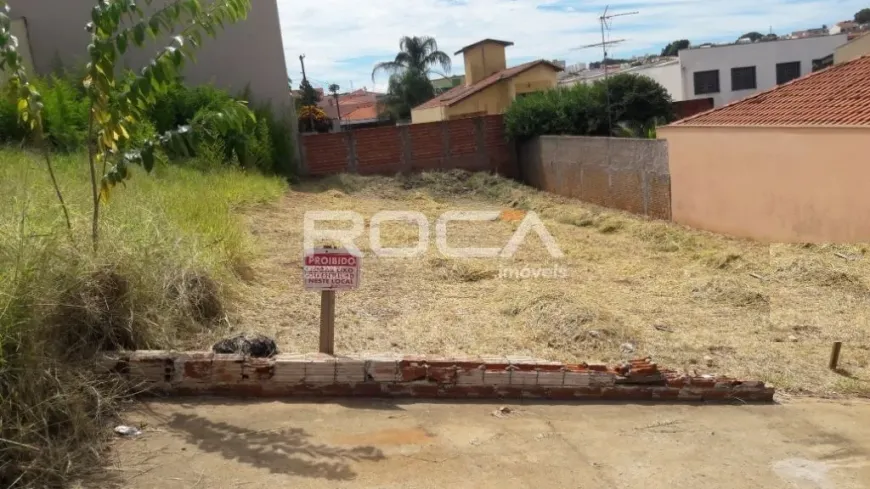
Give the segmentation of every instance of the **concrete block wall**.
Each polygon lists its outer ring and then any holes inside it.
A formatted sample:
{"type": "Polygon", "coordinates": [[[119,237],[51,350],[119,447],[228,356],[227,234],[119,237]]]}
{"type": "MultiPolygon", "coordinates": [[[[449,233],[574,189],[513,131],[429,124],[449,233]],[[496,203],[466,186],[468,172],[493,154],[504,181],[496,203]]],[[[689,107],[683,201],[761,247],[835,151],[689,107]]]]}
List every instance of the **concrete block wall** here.
{"type": "Polygon", "coordinates": [[[607,207],[623,210],[653,218],[669,220],[671,216],[670,200],[670,181],[667,142],[663,140],[569,136],[542,136],[521,144],[519,150],[518,163],[522,180],[526,183],[539,189],[607,207]]]}
{"type": "Polygon", "coordinates": [[[715,401],[771,402],[775,390],[761,382],[710,376],[687,376],[661,369],[647,358],[612,366],[597,364],[566,364],[519,356],[455,357],[384,354],[333,356],[322,354],[281,354],[268,359],[200,352],[139,351],[127,354],[106,355],[98,366],[102,372],[120,376],[150,391],[170,395],[217,395],[251,397],[377,397],[507,399],[600,400],[627,401],[715,401]]]}
{"type": "Polygon", "coordinates": [[[512,177],[517,174],[515,147],[505,137],[502,116],[486,116],[449,121],[401,126],[389,126],[354,130],[342,133],[304,135],[302,139],[304,168],[308,175],[317,176],[346,172],[392,175],[411,172],[456,169],[463,169],[471,171],[491,171],[512,177]]]}

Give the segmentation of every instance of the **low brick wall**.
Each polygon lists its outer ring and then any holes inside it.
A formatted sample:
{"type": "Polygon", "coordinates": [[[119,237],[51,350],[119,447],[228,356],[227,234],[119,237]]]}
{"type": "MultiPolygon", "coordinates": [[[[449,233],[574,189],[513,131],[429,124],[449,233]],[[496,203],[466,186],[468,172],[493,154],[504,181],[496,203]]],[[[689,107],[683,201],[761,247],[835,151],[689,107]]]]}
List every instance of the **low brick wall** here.
{"type": "Polygon", "coordinates": [[[320,354],[283,354],[267,359],[247,358],[243,356],[195,352],[140,351],[127,354],[107,356],[100,363],[101,370],[119,375],[152,391],[170,395],[192,395],[207,394],[252,397],[294,397],[333,396],[437,398],[589,400],[638,401],[718,401],[771,402],[775,390],[759,382],[709,376],[687,376],[660,369],[646,358],[615,366],[599,364],[566,364],[524,357],[505,356],[456,358],[448,357],[395,355],[335,356],[320,354]]]}

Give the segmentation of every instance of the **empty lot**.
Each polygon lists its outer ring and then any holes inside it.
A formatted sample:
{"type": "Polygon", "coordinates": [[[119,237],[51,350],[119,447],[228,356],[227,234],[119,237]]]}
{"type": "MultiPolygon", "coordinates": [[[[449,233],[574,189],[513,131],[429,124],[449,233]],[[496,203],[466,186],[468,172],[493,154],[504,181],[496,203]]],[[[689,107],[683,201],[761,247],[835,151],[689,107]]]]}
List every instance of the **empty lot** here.
{"type": "MultiPolygon", "coordinates": [[[[368,232],[356,242],[365,254],[361,289],[338,294],[336,348],[338,352],[390,351],[455,355],[511,353],[568,361],[617,361],[630,356],[652,356],[659,364],[682,370],[764,379],[787,392],[820,395],[867,395],[870,391],[870,261],[867,245],[769,245],[724,237],[609,210],[542,193],[490,175],[451,172],[394,178],[343,175],[295,186],[279,203],[245,210],[246,219],[260,246],[260,256],[241,271],[247,281],[230,318],[233,330],[261,332],[275,336],[283,352],[316,350],[320,295],[302,290],[302,229],[306,210],[354,210],[368,218],[381,210],[410,210],[424,213],[433,227],[437,217],[447,210],[532,210],[539,214],[566,257],[551,259],[540,239],[532,233],[512,260],[447,259],[432,245],[425,256],[412,259],[379,258],[370,252],[368,232]],[[556,266],[568,271],[567,278],[499,278],[499,269],[548,268],[556,266]],[[832,341],[845,341],[839,373],[825,368],[832,341]]],[[[486,222],[450,224],[449,245],[503,247],[519,225],[515,213],[506,213],[507,218],[486,222]]],[[[417,238],[417,227],[393,221],[379,226],[384,246],[413,246],[417,238]]],[[[320,226],[340,228],[349,224],[327,223],[320,226]]]]}

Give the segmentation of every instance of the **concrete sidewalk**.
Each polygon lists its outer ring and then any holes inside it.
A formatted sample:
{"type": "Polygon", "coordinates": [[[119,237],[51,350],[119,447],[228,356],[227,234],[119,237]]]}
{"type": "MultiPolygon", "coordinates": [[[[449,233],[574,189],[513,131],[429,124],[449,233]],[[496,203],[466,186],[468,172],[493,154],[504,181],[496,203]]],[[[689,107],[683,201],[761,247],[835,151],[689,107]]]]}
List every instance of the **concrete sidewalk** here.
{"type": "Polygon", "coordinates": [[[804,399],[780,405],[725,406],[679,405],[426,403],[379,401],[317,402],[246,402],[196,399],[145,403],[126,420],[145,427],[142,437],[117,441],[113,482],[125,489],[379,488],[383,489],[452,488],[657,488],[754,489],[758,488],[843,489],[870,488],[870,403],[855,401],[830,402],[804,399]]]}

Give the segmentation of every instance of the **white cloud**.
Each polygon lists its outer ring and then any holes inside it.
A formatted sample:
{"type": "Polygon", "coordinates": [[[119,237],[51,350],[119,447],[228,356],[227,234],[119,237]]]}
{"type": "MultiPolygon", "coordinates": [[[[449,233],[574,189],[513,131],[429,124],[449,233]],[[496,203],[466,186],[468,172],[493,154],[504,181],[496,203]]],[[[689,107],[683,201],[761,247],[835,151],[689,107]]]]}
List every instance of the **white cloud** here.
{"type": "MultiPolygon", "coordinates": [[[[371,70],[375,61],[392,59],[398,49],[398,41],[402,35],[429,35],[436,38],[442,50],[451,54],[463,46],[485,37],[513,41],[515,46],[508,48],[508,60],[522,58],[565,59],[569,62],[598,60],[601,56],[599,49],[571,50],[576,47],[601,42],[598,17],[608,3],[612,12],[639,11],[638,15],[615,18],[609,36],[614,39],[625,38],[628,42],[612,47],[611,55],[617,56],[640,52],[656,52],[673,39],[687,38],[696,43],[714,39],[731,39],[749,31],[786,33],[797,29],[829,24],[849,18],[865,4],[865,0],[731,0],[723,2],[704,0],[404,0],[320,0],[308,2],[278,0],[288,68],[295,84],[301,79],[298,56],[304,52],[307,75],[316,83],[338,83],[344,88],[372,87],[371,70]]],[[[462,72],[461,56],[453,56],[455,72],[462,72]]],[[[383,89],[384,80],[379,78],[377,88],[383,89]]]]}

